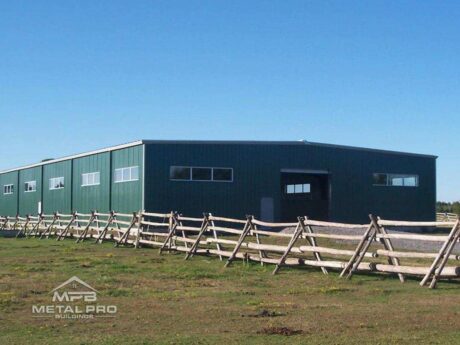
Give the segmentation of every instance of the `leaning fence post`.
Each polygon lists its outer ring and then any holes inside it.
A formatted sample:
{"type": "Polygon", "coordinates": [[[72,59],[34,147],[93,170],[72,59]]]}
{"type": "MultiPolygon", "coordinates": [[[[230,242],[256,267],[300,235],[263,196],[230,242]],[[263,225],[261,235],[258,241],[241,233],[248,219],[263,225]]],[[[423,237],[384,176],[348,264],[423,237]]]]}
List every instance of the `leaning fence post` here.
{"type": "MultiPolygon", "coordinates": [[[[214,220],[212,218],[212,214],[210,213],[209,212],[208,217],[209,223],[212,229],[214,239],[216,240],[216,248],[219,253],[222,251],[222,248],[219,242],[218,241],[217,230],[216,232],[214,220]]],[[[220,261],[223,261],[223,258],[222,254],[219,254],[219,257],[220,261]]]]}
{"type": "Polygon", "coordinates": [[[456,244],[460,236],[460,228],[458,224],[457,223],[457,228],[456,232],[449,245],[440,264],[436,270],[435,269],[434,274],[431,282],[429,288],[435,288],[440,275],[441,275],[442,271],[448,260],[450,255],[456,244]]]}
{"type": "MultiPolygon", "coordinates": [[[[384,227],[379,224],[379,218],[371,214],[372,215],[369,215],[371,221],[378,234],[382,235],[383,243],[385,249],[389,251],[394,251],[394,248],[390,239],[386,237],[387,233],[384,227]]],[[[396,257],[389,257],[388,260],[389,263],[395,266],[399,266],[400,264],[400,260],[396,257]]],[[[401,282],[404,283],[405,279],[403,274],[398,272],[398,276],[401,282]]]]}
{"type": "Polygon", "coordinates": [[[84,229],[76,241],[76,243],[80,243],[79,242],[84,240],[85,239],[90,228],[92,223],[94,222],[95,216],[95,211],[92,211],[91,214],[90,219],[89,217],[88,223],[85,227],[84,229]]]}
{"type": "Polygon", "coordinates": [[[138,213],[137,233],[137,234],[135,242],[135,246],[134,246],[136,249],[139,248],[140,240],[141,236],[142,228],[143,210],[140,210],[138,213]]]}
{"type": "Polygon", "coordinates": [[[128,227],[118,241],[116,241],[115,246],[116,247],[117,247],[121,244],[126,245],[128,241],[131,229],[137,222],[137,216],[136,212],[133,212],[131,221],[128,227]]]}
{"type": "Polygon", "coordinates": [[[114,211],[110,211],[109,216],[107,220],[107,222],[103,229],[99,234],[99,235],[96,240],[95,243],[102,243],[105,238],[109,228],[114,219],[114,211]]]}
{"type": "Polygon", "coordinates": [[[164,249],[169,243],[172,237],[175,233],[175,231],[178,225],[178,216],[177,212],[175,212],[171,211],[169,221],[168,227],[169,232],[168,235],[164,241],[162,245],[159,249],[159,254],[161,254],[164,249]]]}
{"type": "MultiPolygon", "coordinates": [[[[301,223],[300,223],[304,232],[305,232],[307,240],[312,247],[317,247],[316,239],[314,237],[310,236],[309,235],[309,234],[313,234],[313,230],[310,224],[309,223],[306,227],[304,222],[308,221],[308,217],[306,215],[301,223]]],[[[318,262],[321,262],[322,260],[321,254],[318,252],[313,252],[315,257],[318,262]]],[[[326,275],[328,274],[326,267],[322,266],[321,267],[322,272],[326,275]]]]}
{"type": "Polygon", "coordinates": [[[450,232],[447,239],[446,240],[443,244],[439,252],[437,257],[434,260],[429,270],[420,283],[420,286],[424,286],[435,271],[439,263],[445,255],[448,248],[449,247],[452,240],[456,235],[459,225],[459,220],[457,220],[450,232]]]}
{"type": "Polygon", "coordinates": [[[363,235],[353,255],[342,271],[339,277],[343,277],[347,273],[347,279],[351,278],[353,273],[359,266],[364,256],[372,241],[376,235],[376,229],[374,228],[374,224],[371,222],[363,235]]]}
{"type": "Polygon", "coordinates": [[[252,228],[252,219],[255,218],[251,215],[247,215],[247,221],[244,227],[239,239],[226,263],[224,267],[228,267],[234,259],[236,255],[244,240],[252,228]]]}
{"type": "Polygon", "coordinates": [[[75,212],[73,212],[72,215],[65,228],[59,232],[59,235],[58,235],[56,240],[58,241],[62,240],[67,233],[69,229],[77,218],[77,216],[75,212]]]}
{"type": "Polygon", "coordinates": [[[278,272],[281,267],[285,263],[286,259],[295,243],[302,233],[303,231],[303,226],[300,224],[304,221],[304,217],[298,217],[298,223],[294,232],[285,251],[281,257],[276,265],[276,266],[272,273],[274,275],[278,272]]]}
{"type": "Polygon", "coordinates": [[[198,248],[201,239],[203,235],[207,230],[209,223],[208,214],[204,213],[203,215],[203,219],[201,227],[196,239],[195,240],[190,249],[187,253],[185,257],[185,260],[187,260],[195,254],[198,248]]]}

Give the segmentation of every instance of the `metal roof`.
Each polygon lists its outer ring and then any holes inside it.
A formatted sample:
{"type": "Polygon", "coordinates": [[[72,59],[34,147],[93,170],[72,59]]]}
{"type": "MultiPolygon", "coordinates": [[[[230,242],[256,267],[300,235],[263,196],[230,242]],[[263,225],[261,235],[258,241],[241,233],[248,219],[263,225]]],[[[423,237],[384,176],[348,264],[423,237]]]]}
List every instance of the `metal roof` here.
{"type": "Polygon", "coordinates": [[[423,154],[389,150],[378,149],[359,147],[324,143],[312,142],[304,140],[290,141],[248,141],[230,140],[228,141],[224,140],[220,141],[220,140],[215,141],[211,140],[142,140],[143,143],[148,144],[234,144],[257,145],[309,145],[313,146],[334,148],[348,150],[368,151],[373,152],[391,154],[413,156],[432,158],[439,158],[435,155],[423,154]]]}
{"type": "Polygon", "coordinates": [[[54,163],[65,161],[70,159],[79,158],[95,154],[107,152],[116,150],[126,148],[143,144],[142,140],[137,141],[124,144],[109,147],[101,149],[73,155],[67,156],[62,157],[62,158],[47,160],[46,161],[28,165],[15,168],[2,171],[0,171],[0,174],[6,173],[18,170],[21,170],[54,163]]]}
{"type": "Polygon", "coordinates": [[[432,158],[436,159],[438,156],[432,155],[394,151],[368,148],[340,145],[311,142],[305,140],[291,141],[260,141],[220,140],[216,141],[210,140],[138,140],[136,141],[96,150],[73,155],[65,156],[61,158],[53,159],[37,163],[1,171],[0,174],[51,164],[71,159],[78,158],[100,153],[108,152],[144,144],[232,144],[255,145],[309,145],[313,146],[334,148],[338,149],[351,150],[367,151],[379,153],[414,156],[432,158]]]}

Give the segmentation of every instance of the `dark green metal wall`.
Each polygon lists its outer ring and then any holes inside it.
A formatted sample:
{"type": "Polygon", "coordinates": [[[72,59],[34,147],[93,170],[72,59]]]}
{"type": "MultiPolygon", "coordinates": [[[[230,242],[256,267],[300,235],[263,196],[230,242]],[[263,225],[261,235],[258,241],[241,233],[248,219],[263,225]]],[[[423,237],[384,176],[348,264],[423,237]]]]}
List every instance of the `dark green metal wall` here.
{"type": "Polygon", "coordinates": [[[42,186],[42,166],[21,170],[19,173],[19,186],[18,190],[19,194],[19,214],[24,215],[32,215],[37,214],[38,210],[38,204],[41,200],[42,186]],[[36,181],[36,191],[32,192],[25,192],[25,182],[29,181],[36,181]]]}
{"type": "Polygon", "coordinates": [[[0,214],[14,216],[18,211],[23,215],[30,213],[36,214],[40,194],[43,195],[43,212],[48,213],[56,212],[69,213],[73,210],[86,213],[94,209],[102,211],[114,210],[127,213],[143,209],[159,212],[175,210],[191,216],[200,216],[204,212],[240,218],[249,213],[260,217],[261,198],[274,198],[274,221],[281,218],[280,209],[282,193],[281,169],[324,170],[330,174],[330,202],[329,219],[334,221],[351,222],[367,222],[367,216],[370,212],[385,218],[412,220],[432,220],[435,216],[436,188],[436,161],[434,157],[393,153],[302,143],[199,143],[153,142],[150,143],[55,163],[50,163],[34,168],[0,174],[0,214]],[[184,166],[231,167],[234,171],[234,181],[230,183],[169,181],[169,168],[173,165],[184,166]],[[378,187],[373,185],[372,173],[419,174],[419,188],[390,187],[378,187]],[[113,181],[114,169],[139,165],[139,180],[119,183],[113,181]],[[100,186],[81,187],[81,173],[100,171],[100,186]],[[65,176],[65,188],[60,190],[49,190],[49,178],[65,176]],[[24,193],[24,181],[37,180],[37,193],[24,193]],[[14,195],[3,195],[3,185],[10,183],[15,185],[14,195]],[[146,154],[143,158],[144,146],[146,154]]]}
{"type": "Polygon", "coordinates": [[[2,216],[16,216],[18,212],[18,172],[16,171],[11,172],[0,175],[0,210],[2,210],[2,216]],[[14,190],[13,194],[3,194],[3,186],[7,184],[14,184],[14,190]]]}
{"type": "Polygon", "coordinates": [[[143,179],[143,145],[140,145],[112,152],[112,173],[111,196],[111,209],[120,212],[134,212],[142,209],[143,179]],[[129,167],[132,166],[139,166],[139,180],[127,182],[117,183],[113,182],[113,178],[114,170],[118,168],[129,167]]]}
{"type": "Polygon", "coordinates": [[[100,212],[108,212],[110,208],[110,152],[102,153],[75,159],[73,161],[72,206],[73,210],[78,210],[78,212],[88,213],[93,210],[97,210],[100,212]],[[93,172],[100,172],[100,184],[91,186],[82,186],[82,174],[93,172]]]}
{"type": "Polygon", "coordinates": [[[72,200],[72,161],[70,160],[49,164],[43,166],[43,212],[47,214],[57,212],[65,214],[69,214],[72,210],[71,202],[72,200]],[[64,188],[54,190],[50,190],[50,179],[56,177],[64,177],[64,188]]]}
{"type": "Polygon", "coordinates": [[[367,222],[369,213],[393,219],[418,220],[433,220],[435,216],[436,188],[436,162],[434,157],[420,156],[299,143],[289,144],[237,144],[213,143],[201,144],[179,143],[151,143],[146,146],[146,168],[145,209],[153,211],[164,211],[175,210],[191,216],[198,216],[205,212],[241,218],[248,214],[260,215],[261,197],[271,197],[274,201],[274,220],[280,219],[281,185],[281,169],[298,169],[325,170],[329,172],[331,193],[329,219],[334,221],[349,222],[367,222]],[[169,169],[171,165],[184,166],[229,167],[234,168],[234,183],[225,183],[176,181],[169,181],[169,169]],[[373,173],[419,174],[419,188],[392,187],[378,187],[373,185],[373,173]]]}

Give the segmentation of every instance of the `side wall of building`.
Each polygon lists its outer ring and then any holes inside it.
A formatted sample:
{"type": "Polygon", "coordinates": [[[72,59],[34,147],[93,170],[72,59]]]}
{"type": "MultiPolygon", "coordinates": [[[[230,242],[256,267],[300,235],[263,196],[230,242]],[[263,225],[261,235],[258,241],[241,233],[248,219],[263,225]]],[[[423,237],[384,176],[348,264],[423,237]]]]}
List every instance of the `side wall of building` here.
{"type": "Polygon", "coordinates": [[[0,208],[2,211],[2,216],[11,216],[9,217],[15,216],[18,212],[18,193],[20,193],[18,183],[18,172],[16,171],[11,172],[0,175],[0,208]],[[6,194],[4,190],[4,185],[13,185],[13,192],[6,194]]]}
{"type": "Polygon", "coordinates": [[[46,214],[52,214],[53,212],[57,212],[65,214],[68,214],[72,212],[72,161],[70,160],[49,164],[43,166],[43,212],[46,214]],[[64,177],[64,187],[54,189],[51,184],[53,179],[64,177]]]}
{"type": "Polygon", "coordinates": [[[271,144],[177,143],[154,143],[146,145],[146,162],[145,209],[152,211],[166,212],[173,210],[192,216],[199,216],[204,212],[241,218],[248,214],[260,217],[262,200],[272,200],[274,211],[273,218],[278,221],[281,217],[281,200],[283,192],[281,184],[281,169],[321,170],[329,172],[330,191],[329,219],[333,221],[350,222],[368,222],[368,213],[373,213],[382,217],[411,220],[433,220],[435,216],[436,188],[436,167],[435,158],[430,157],[326,146],[302,144],[271,144]],[[233,167],[233,182],[172,181],[169,177],[170,166],[215,167],[233,167]],[[419,187],[382,187],[373,185],[373,173],[417,174],[419,178],[419,187]]]}
{"type": "Polygon", "coordinates": [[[133,212],[141,210],[143,207],[142,203],[143,189],[143,145],[142,145],[112,152],[112,174],[115,169],[130,167],[138,167],[139,178],[138,180],[119,183],[113,181],[111,187],[111,209],[120,212],[133,212]]]}
{"type": "Polygon", "coordinates": [[[19,186],[18,190],[19,194],[19,214],[23,215],[32,214],[37,214],[39,210],[39,204],[42,198],[42,166],[21,170],[19,173],[19,186]],[[25,182],[35,181],[35,191],[25,191],[25,182]]]}
{"type": "Polygon", "coordinates": [[[72,207],[73,209],[83,213],[87,213],[93,210],[96,210],[100,212],[108,212],[110,209],[110,196],[111,182],[110,151],[79,158],[73,160],[72,207]],[[99,173],[99,185],[83,185],[83,174],[97,173],[99,173]]]}
{"type": "Polygon", "coordinates": [[[83,213],[87,213],[93,210],[104,212],[111,210],[126,213],[137,211],[143,208],[142,198],[143,194],[143,144],[131,147],[50,163],[35,167],[0,174],[0,215],[14,216],[19,213],[22,217],[28,214],[34,215],[38,213],[38,206],[41,201],[42,211],[48,214],[58,212],[67,214],[76,211],[83,213]],[[128,167],[138,167],[138,178],[126,181],[114,181],[115,170],[128,167]],[[99,184],[83,185],[82,174],[99,172],[99,184]],[[51,179],[64,177],[64,186],[60,188],[50,188],[51,179]],[[29,181],[36,181],[36,191],[25,191],[25,184],[29,181]],[[3,187],[13,183],[14,189],[12,194],[3,194],[3,187]]]}

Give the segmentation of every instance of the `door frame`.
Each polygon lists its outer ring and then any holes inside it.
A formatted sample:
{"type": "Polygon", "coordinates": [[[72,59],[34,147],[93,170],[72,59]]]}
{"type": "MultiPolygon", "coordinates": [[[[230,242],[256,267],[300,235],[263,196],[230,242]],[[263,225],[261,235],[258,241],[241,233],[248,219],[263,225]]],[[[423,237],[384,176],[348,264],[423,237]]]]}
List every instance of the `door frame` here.
{"type": "MultiPolygon", "coordinates": [[[[328,181],[327,186],[328,190],[327,201],[327,210],[328,220],[332,219],[331,218],[331,212],[332,190],[332,176],[331,172],[327,170],[307,169],[298,169],[286,168],[282,168],[280,171],[280,185],[281,183],[281,177],[283,173],[301,174],[322,175],[328,175],[328,181]]],[[[282,190],[281,186],[280,186],[279,190],[282,190]]],[[[282,199],[283,195],[281,195],[282,199]]]]}

